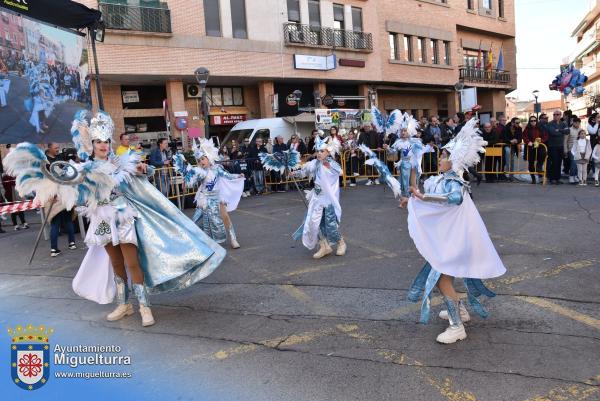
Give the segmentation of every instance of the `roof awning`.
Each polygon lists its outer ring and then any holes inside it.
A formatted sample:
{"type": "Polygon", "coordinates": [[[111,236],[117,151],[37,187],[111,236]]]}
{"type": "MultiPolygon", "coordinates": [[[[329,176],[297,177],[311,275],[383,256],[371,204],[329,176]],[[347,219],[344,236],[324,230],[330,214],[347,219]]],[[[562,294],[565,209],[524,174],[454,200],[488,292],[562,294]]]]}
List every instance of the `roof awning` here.
{"type": "Polygon", "coordinates": [[[82,4],[69,0],[36,0],[27,2],[9,1],[5,1],[0,4],[0,7],[47,24],[67,29],[77,30],[87,28],[93,28],[101,19],[101,12],[95,9],[91,9],[82,4]]]}

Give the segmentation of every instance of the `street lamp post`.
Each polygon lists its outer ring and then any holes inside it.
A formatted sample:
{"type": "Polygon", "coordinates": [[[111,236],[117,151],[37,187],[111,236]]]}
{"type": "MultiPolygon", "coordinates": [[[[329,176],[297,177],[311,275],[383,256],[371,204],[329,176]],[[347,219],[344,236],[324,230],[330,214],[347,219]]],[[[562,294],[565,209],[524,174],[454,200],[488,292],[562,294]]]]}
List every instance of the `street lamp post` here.
{"type": "Polygon", "coordinates": [[[535,99],[534,111],[536,114],[536,118],[539,119],[540,107],[540,106],[538,102],[539,91],[538,90],[534,90],[532,93],[535,99]]]}
{"type": "Polygon", "coordinates": [[[206,92],[206,86],[208,81],[209,75],[209,70],[204,67],[199,67],[195,72],[195,77],[201,88],[202,110],[203,117],[205,128],[205,138],[210,138],[209,127],[210,124],[209,119],[209,109],[207,101],[206,92]]]}

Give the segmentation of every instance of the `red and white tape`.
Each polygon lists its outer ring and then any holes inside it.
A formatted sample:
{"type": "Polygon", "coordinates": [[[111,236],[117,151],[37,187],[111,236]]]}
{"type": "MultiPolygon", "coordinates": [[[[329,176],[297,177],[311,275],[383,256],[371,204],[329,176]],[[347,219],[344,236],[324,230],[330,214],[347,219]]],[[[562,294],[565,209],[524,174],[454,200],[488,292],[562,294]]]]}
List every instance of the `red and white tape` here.
{"type": "Polygon", "coordinates": [[[16,202],[11,203],[0,204],[0,215],[9,214],[36,209],[41,206],[37,203],[32,200],[16,202]]]}

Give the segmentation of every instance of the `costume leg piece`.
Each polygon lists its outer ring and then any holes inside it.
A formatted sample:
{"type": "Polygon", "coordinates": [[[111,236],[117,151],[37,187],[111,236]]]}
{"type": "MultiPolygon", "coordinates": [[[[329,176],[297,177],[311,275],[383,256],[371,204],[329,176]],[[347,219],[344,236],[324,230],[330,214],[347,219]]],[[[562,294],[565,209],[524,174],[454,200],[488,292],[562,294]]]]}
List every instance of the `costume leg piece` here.
{"type": "Polygon", "coordinates": [[[419,299],[421,294],[424,290],[427,279],[431,270],[431,266],[427,261],[414,280],[408,292],[407,297],[409,301],[416,303],[419,299]]]}
{"type": "Polygon", "coordinates": [[[109,321],[116,321],[133,314],[133,307],[129,301],[129,289],[126,281],[117,275],[115,275],[116,291],[117,307],[111,313],[107,315],[106,319],[109,321]]]}
{"type": "Polygon", "coordinates": [[[334,245],[339,243],[342,238],[339,229],[339,223],[337,219],[333,205],[329,205],[323,209],[323,213],[320,224],[320,232],[324,234],[326,239],[330,245],[334,245]]]}
{"type": "Polygon", "coordinates": [[[459,313],[460,307],[460,301],[456,301],[444,295],[444,302],[448,311],[449,327],[435,339],[437,341],[444,344],[450,344],[460,340],[466,339],[467,335],[459,313]]]}
{"type": "Polygon", "coordinates": [[[235,249],[240,248],[240,245],[237,240],[236,234],[234,229],[233,224],[231,224],[228,231],[232,248],[235,249]]]}
{"type": "Polygon", "coordinates": [[[133,284],[133,288],[137,298],[139,302],[139,307],[140,313],[142,317],[142,326],[149,326],[155,323],[152,313],[150,309],[150,303],[148,298],[148,294],[146,288],[143,284],[133,284]]]}
{"type": "Polygon", "coordinates": [[[424,324],[428,324],[430,314],[431,306],[431,298],[433,291],[437,284],[441,276],[441,273],[432,268],[431,268],[425,284],[425,289],[421,309],[420,323],[424,324]]]}

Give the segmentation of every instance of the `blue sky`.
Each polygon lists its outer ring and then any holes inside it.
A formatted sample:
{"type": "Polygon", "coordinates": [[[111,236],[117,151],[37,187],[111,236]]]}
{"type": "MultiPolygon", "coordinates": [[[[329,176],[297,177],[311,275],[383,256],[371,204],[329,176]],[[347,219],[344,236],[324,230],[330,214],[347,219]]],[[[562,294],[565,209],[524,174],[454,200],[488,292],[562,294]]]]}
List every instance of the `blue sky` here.
{"type": "Polygon", "coordinates": [[[574,39],[570,35],[581,19],[595,3],[595,0],[515,0],[517,57],[518,89],[514,93],[522,100],[533,99],[532,91],[536,89],[540,91],[540,100],[560,99],[558,91],[549,91],[548,86],[558,73],[562,59],[570,53],[575,43],[574,39]]]}

